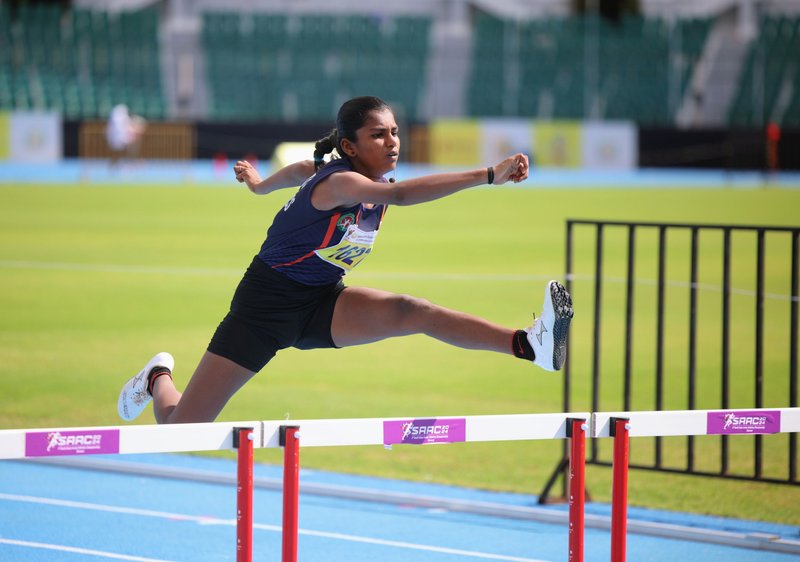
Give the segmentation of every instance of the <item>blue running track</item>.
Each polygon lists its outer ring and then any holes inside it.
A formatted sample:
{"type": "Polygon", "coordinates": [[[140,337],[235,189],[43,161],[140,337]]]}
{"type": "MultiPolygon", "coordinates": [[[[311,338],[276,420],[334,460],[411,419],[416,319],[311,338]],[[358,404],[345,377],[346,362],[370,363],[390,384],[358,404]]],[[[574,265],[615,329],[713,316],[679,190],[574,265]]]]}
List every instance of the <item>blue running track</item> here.
{"type": "MultiPolygon", "coordinates": [[[[136,561],[198,561],[235,560],[235,485],[131,474],[48,463],[0,461],[0,562],[125,560],[136,561]]],[[[349,500],[306,493],[301,496],[299,560],[306,562],[355,562],[360,561],[447,562],[481,560],[533,562],[567,560],[567,524],[552,524],[396,504],[349,500]]],[[[633,562],[701,561],[712,562],[797,562],[799,555],[629,534],[627,559],[633,562]]],[[[412,495],[517,506],[534,505],[533,497],[309,471],[301,472],[301,483],[381,490],[412,495]]],[[[705,529],[709,532],[762,533],[781,536],[785,543],[800,548],[800,530],[793,527],[632,509],[629,518],[705,529]]],[[[275,490],[256,489],[254,500],[254,561],[280,561],[281,552],[281,495],[275,490]]],[[[101,465],[168,468],[200,474],[235,476],[235,461],[178,455],[129,455],[118,457],[95,457],[101,465]]],[[[586,529],[586,562],[609,561],[610,535],[605,530],[586,529]]],[[[280,467],[256,465],[256,478],[280,480],[280,467]]],[[[609,506],[589,504],[586,514],[607,515],[609,506]]],[[[549,508],[564,511],[565,506],[549,508]]]]}

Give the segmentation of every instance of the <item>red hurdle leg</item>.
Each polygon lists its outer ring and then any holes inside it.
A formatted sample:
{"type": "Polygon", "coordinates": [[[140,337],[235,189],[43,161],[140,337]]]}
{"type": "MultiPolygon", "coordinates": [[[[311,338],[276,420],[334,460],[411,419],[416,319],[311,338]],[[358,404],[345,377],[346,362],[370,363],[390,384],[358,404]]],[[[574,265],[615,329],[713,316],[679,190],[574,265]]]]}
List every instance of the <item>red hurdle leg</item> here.
{"type": "Polygon", "coordinates": [[[234,447],[238,449],[237,460],[237,562],[252,562],[253,496],[253,428],[234,428],[234,447]]]}
{"type": "Polygon", "coordinates": [[[568,418],[567,435],[570,439],[569,478],[569,562],[584,562],[584,524],[585,490],[585,436],[587,427],[585,419],[568,418]]]}
{"type": "Polygon", "coordinates": [[[613,479],[612,490],[611,554],[611,562],[624,562],[626,558],[627,497],[629,456],[629,420],[625,418],[611,418],[611,434],[614,438],[613,479]]]}
{"type": "Polygon", "coordinates": [[[280,445],[284,447],[283,509],[282,549],[282,562],[297,562],[298,552],[298,526],[299,494],[299,426],[280,426],[280,445]]]}

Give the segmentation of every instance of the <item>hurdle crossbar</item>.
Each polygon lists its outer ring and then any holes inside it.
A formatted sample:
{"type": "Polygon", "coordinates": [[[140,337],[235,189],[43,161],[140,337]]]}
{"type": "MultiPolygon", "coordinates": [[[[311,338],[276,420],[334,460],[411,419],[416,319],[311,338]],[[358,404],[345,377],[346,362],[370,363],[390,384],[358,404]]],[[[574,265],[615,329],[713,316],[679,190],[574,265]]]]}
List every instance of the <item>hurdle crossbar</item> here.
{"type": "Polygon", "coordinates": [[[234,428],[253,428],[253,446],[262,447],[262,421],[161,425],[143,425],[0,430],[0,459],[11,459],[98,454],[122,454],[230,450],[234,448],[234,428]]]}
{"type": "Polygon", "coordinates": [[[629,420],[629,437],[651,437],[705,435],[750,435],[800,432],[800,408],[756,409],[740,410],[734,409],[646,411],[620,412],[600,412],[592,414],[592,437],[597,438],[611,437],[612,418],[625,418],[629,420]]]}
{"type": "Polygon", "coordinates": [[[425,444],[465,442],[562,439],[567,437],[567,417],[590,419],[590,413],[573,413],[569,414],[536,414],[390,418],[320,419],[263,422],[264,448],[276,448],[281,446],[281,426],[296,426],[301,428],[301,447],[357,446],[366,445],[425,444]],[[403,435],[404,424],[409,433],[403,435]]]}

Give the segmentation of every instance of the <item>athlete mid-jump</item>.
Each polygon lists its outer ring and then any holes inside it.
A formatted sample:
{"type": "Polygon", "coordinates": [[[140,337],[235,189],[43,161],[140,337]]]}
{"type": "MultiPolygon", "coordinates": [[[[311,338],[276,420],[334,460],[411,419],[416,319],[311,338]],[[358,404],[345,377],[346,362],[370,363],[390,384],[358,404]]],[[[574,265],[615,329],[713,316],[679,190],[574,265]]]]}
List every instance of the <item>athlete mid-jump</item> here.
{"type": "Polygon", "coordinates": [[[523,154],[512,155],[492,167],[432,175],[396,182],[384,180],[384,175],[395,170],[400,148],[398,128],[392,109],[377,97],[360,97],[345,102],[338,112],[335,130],[316,143],[314,159],[285,166],[263,181],[251,164],[240,160],[234,167],[236,178],[255,193],[262,194],[303,184],[276,215],[263,244],[235,291],[229,312],[220,324],[184,392],[179,392],[172,382],[173,357],[160,352],[123,386],[117,406],[121,418],[132,421],[153,399],[155,419],[160,423],[213,421],[231,397],[280,350],[289,347],[302,349],[347,347],[410,334],[424,334],[457,347],[511,354],[549,371],[559,370],[565,361],[568,330],[573,313],[571,298],[561,284],[553,280],[545,286],[543,311],[528,330],[507,328],[469,314],[448,309],[420,298],[370,288],[345,286],[341,278],[370,254],[388,205],[415,205],[439,199],[474,186],[524,181],[528,176],[528,158],[523,154]],[[325,163],[323,157],[335,150],[339,157],[325,163]]]}

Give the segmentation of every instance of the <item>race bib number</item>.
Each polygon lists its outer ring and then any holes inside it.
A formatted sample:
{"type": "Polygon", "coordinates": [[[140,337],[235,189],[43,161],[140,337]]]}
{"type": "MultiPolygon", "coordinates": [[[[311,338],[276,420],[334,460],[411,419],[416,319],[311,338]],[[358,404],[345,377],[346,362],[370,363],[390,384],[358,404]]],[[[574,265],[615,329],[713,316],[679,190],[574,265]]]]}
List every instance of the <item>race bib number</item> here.
{"type": "Polygon", "coordinates": [[[321,259],[347,272],[351,270],[357,265],[371,252],[375,239],[377,235],[377,231],[372,231],[366,232],[359,229],[357,225],[354,224],[349,226],[345,234],[339,243],[334,246],[321,249],[315,251],[316,255],[321,259]]]}

